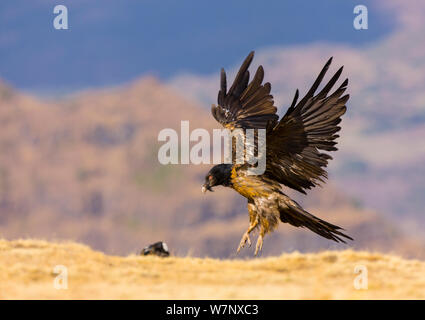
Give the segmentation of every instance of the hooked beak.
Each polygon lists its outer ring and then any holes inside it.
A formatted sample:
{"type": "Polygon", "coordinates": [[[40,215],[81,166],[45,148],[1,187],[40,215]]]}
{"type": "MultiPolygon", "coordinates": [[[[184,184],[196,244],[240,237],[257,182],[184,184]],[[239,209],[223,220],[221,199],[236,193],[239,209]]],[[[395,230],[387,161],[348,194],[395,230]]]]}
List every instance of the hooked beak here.
{"type": "Polygon", "coordinates": [[[213,191],[209,185],[205,184],[203,186],[202,184],[202,189],[201,189],[204,194],[205,192],[206,194],[207,190],[213,192],[213,191]]]}

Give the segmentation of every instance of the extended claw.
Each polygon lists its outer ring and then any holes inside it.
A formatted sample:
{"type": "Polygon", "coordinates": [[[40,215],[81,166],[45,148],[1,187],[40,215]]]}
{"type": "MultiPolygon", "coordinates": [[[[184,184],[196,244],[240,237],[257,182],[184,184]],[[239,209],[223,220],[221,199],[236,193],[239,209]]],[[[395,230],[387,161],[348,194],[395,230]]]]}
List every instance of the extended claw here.
{"type": "Polygon", "coordinates": [[[263,238],[260,234],[257,240],[255,254],[253,255],[257,256],[258,254],[262,249],[263,242],[263,238]]]}
{"type": "Polygon", "coordinates": [[[242,248],[244,248],[245,245],[248,241],[248,245],[251,246],[251,242],[248,232],[246,232],[243,236],[240,242],[240,244],[237,250],[237,253],[239,253],[242,248]]]}

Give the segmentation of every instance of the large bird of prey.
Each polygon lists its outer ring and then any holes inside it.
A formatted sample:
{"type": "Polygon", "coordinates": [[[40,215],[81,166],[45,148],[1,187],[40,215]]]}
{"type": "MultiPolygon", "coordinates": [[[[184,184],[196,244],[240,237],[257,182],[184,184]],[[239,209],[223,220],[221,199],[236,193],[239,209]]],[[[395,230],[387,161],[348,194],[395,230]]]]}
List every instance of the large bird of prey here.
{"type": "Polygon", "coordinates": [[[254,229],[260,229],[256,245],[255,256],[261,251],[264,236],[278,226],[279,220],[297,227],[305,227],[325,238],[345,243],[344,238],[353,239],[341,232],[341,228],[317,217],[304,210],[299,204],[283,193],[282,185],[306,194],[306,190],[316,186],[327,178],[326,166],[331,156],[322,151],[335,151],[337,133],[340,129],[341,116],[346,112],[346,103],[350,95],[344,95],[348,82],[347,78],[333,93],[329,93],[341,74],[343,67],[338,70],[320,92],[316,92],[331,63],[332,58],[327,62],[310,89],[302,99],[298,101],[299,93],[297,89],[291,105],[284,116],[279,120],[274,103],[270,83],[263,83],[264,73],[263,67],[259,66],[251,82],[248,69],[254,57],[254,52],[251,52],[244,61],[232,85],[228,91],[225,70],[221,69],[221,87],[218,94],[218,106],[212,105],[212,113],[215,119],[225,127],[231,130],[238,128],[243,132],[247,129],[266,129],[266,169],[262,175],[248,175],[249,163],[238,164],[234,161],[230,164],[220,164],[213,167],[206,176],[202,192],[211,191],[213,186],[222,185],[234,189],[248,200],[249,226],[242,238],[237,253],[247,244],[251,245],[250,234],[254,229]]]}

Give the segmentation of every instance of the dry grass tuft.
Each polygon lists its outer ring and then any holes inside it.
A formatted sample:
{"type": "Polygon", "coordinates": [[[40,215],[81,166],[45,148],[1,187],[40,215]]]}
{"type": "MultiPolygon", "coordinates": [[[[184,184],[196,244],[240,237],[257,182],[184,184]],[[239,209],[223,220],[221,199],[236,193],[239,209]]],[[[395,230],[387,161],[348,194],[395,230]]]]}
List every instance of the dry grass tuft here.
{"type": "Polygon", "coordinates": [[[346,251],[328,251],[315,254],[301,254],[296,252],[275,257],[246,260],[221,260],[205,258],[176,257],[166,258],[131,256],[124,257],[110,256],[92,250],[86,246],[74,243],[54,243],[36,240],[22,240],[12,241],[0,240],[0,299],[168,299],[363,299],[425,299],[425,261],[407,260],[394,256],[366,252],[346,251]],[[65,265],[68,269],[68,290],[56,290],[53,284],[56,275],[53,270],[56,265],[65,265]],[[356,266],[366,266],[368,273],[368,290],[355,290],[354,283],[356,266]]]}

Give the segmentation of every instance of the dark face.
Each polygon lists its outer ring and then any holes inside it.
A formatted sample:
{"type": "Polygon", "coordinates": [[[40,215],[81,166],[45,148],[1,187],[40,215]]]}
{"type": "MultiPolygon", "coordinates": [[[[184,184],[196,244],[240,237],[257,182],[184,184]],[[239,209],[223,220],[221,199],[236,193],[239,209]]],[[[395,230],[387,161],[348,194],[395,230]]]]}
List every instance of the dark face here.
{"type": "Polygon", "coordinates": [[[202,193],[206,193],[207,189],[209,191],[213,191],[212,187],[219,185],[226,185],[230,177],[231,166],[227,165],[217,165],[212,168],[206,176],[205,178],[205,182],[202,187],[202,193]]]}

